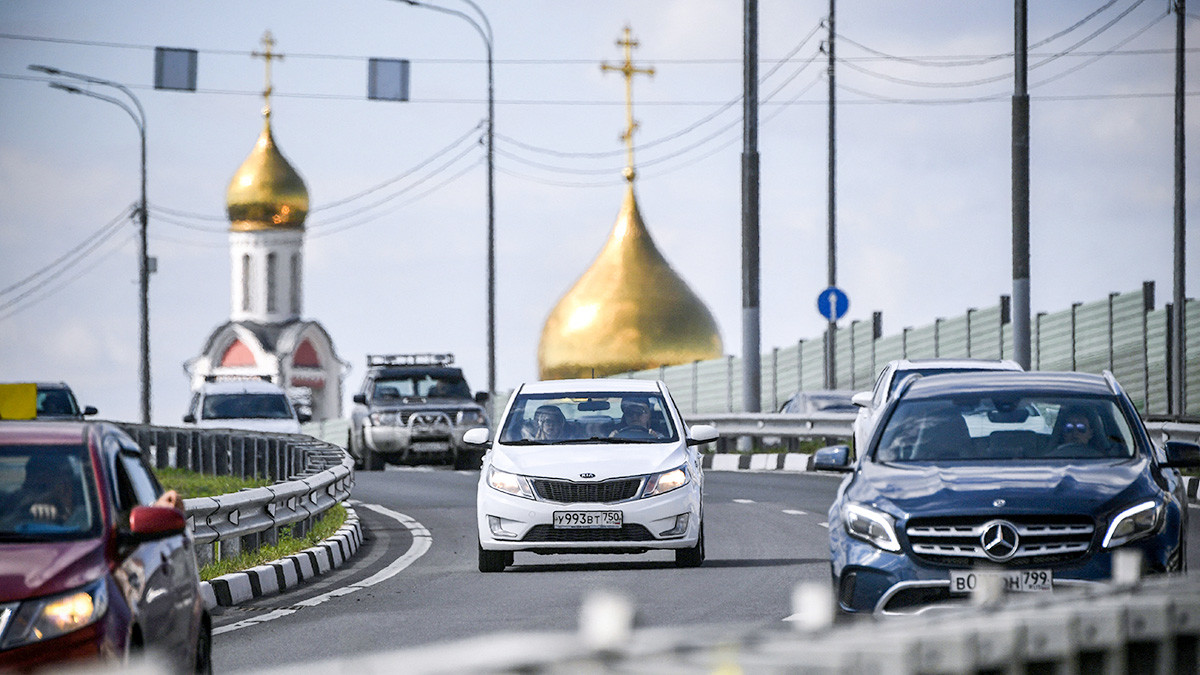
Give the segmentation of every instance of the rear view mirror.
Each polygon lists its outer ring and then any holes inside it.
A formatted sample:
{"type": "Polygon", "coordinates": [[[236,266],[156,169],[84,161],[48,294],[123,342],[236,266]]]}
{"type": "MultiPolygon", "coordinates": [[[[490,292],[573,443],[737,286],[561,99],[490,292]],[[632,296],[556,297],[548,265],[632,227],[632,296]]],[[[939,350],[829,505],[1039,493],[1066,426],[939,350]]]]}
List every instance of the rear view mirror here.
{"type": "Polygon", "coordinates": [[[486,427],[478,427],[467,430],[464,434],[463,439],[464,444],[480,446],[488,444],[490,432],[486,427]]]}
{"type": "Polygon", "coordinates": [[[697,445],[714,441],[718,439],[719,433],[717,429],[710,425],[699,424],[694,426],[689,429],[687,441],[688,446],[697,445]]]}
{"type": "Polygon", "coordinates": [[[1028,410],[1024,408],[1015,408],[1010,410],[992,410],[987,413],[988,420],[995,423],[1006,423],[1017,424],[1025,422],[1029,416],[1028,410]]]}
{"type": "Polygon", "coordinates": [[[131,510],[129,518],[129,532],[134,541],[149,541],[183,533],[186,527],[186,521],[182,512],[168,506],[136,506],[131,510]]]}
{"type": "Polygon", "coordinates": [[[1164,466],[1168,468],[1191,468],[1200,467],[1200,445],[1194,443],[1179,441],[1168,441],[1164,444],[1167,461],[1164,466]]]}
{"type": "Polygon", "coordinates": [[[850,471],[849,445],[837,445],[818,449],[812,456],[812,468],[816,470],[823,470],[841,472],[846,472],[850,471]]]}
{"type": "Polygon", "coordinates": [[[872,399],[872,392],[865,391],[863,392],[859,392],[853,395],[851,400],[854,405],[862,407],[869,407],[872,399]]]}
{"type": "Polygon", "coordinates": [[[588,399],[577,404],[577,408],[579,411],[592,412],[608,410],[611,408],[611,404],[605,400],[588,399]]]}

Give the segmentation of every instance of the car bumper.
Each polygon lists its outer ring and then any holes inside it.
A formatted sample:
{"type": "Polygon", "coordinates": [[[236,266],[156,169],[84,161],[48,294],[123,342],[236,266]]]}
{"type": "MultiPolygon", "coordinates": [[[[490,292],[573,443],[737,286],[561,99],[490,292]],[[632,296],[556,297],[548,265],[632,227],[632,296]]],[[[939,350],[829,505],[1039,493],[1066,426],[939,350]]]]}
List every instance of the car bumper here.
{"type": "Polygon", "coordinates": [[[448,433],[432,434],[424,434],[406,427],[394,426],[368,426],[363,429],[364,444],[374,452],[385,455],[424,454],[445,453],[464,446],[462,438],[467,428],[455,428],[448,433]]]}
{"type": "Polygon", "coordinates": [[[480,545],[487,550],[528,551],[547,553],[635,553],[658,549],[695,548],[700,536],[701,516],[701,490],[694,482],[663,495],[610,504],[594,503],[554,503],[513,496],[496,490],[481,482],[477,493],[477,521],[480,545]],[[568,529],[553,527],[554,513],[564,511],[589,512],[621,511],[623,524],[620,529],[606,528],[568,529]]]}
{"type": "MultiPolygon", "coordinates": [[[[834,589],[840,610],[847,613],[906,614],[924,613],[943,606],[961,604],[970,600],[969,594],[951,593],[950,577],[951,567],[929,564],[903,553],[889,553],[847,535],[840,529],[831,529],[831,554],[834,589]]],[[[1077,561],[1040,566],[1032,565],[1009,569],[1050,569],[1053,574],[1053,588],[1055,592],[1106,583],[1111,580],[1115,551],[1136,550],[1141,554],[1145,573],[1162,573],[1174,567],[1173,560],[1179,555],[1177,538],[1170,536],[1168,527],[1165,532],[1117,548],[1089,553],[1077,561]]],[[[987,571],[982,564],[977,570],[987,571]]]]}

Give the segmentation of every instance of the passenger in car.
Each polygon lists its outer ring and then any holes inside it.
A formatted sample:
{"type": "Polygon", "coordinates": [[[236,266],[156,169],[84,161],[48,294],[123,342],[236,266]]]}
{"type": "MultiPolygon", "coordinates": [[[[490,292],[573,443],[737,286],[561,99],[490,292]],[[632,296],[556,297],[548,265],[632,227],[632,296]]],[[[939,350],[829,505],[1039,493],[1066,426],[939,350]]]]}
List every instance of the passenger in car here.
{"type": "Polygon", "coordinates": [[[562,411],[558,406],[546,404],[537,408],[534,415],[533,428],[529,438],[536,440],[561,440],[566,420],[562,411]]]}

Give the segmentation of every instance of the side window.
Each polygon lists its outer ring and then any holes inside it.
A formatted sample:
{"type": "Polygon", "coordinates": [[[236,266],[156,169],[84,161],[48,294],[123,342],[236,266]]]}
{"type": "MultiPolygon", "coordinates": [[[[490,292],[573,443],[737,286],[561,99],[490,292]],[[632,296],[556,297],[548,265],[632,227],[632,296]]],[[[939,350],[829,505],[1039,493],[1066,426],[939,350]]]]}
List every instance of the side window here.
{"type": "Polygon", "coordinates": [[[134,449],[123,446],[121,451],[117,454],[115,464],[119,510],[126,511],[138,505],[152,505],[162,490],[157,480],[140,455],[130,451],[134,449]]]}

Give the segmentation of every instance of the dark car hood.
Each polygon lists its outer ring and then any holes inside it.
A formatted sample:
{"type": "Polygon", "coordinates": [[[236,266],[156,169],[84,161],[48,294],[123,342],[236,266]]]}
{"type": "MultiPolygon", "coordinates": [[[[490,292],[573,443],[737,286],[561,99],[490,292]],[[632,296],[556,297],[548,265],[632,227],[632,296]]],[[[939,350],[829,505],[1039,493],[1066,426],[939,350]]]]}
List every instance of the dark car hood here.
{"type": "Polygon", "coordinates": [[[0,602],[5,602],[48,595],[76,588],[103,576],[107,568],[104,552],[105,542],[102,538],[74,541],[26,543],[0,543],[0,602]]]}
{"type": "Polygon", "coordinates": [[[1044,513],[1099,513],[1113,506],[1153,494],[1147,459],[1138,458],[1121,460],[1085,460],[1056,463],[1039,462],[973,463],[932,465],[924,463],[865,463],[850,490],[852,500],[882,506],[889,502],[894,508],[888,510],[901,517],[946,515],[1044,513]]]}

